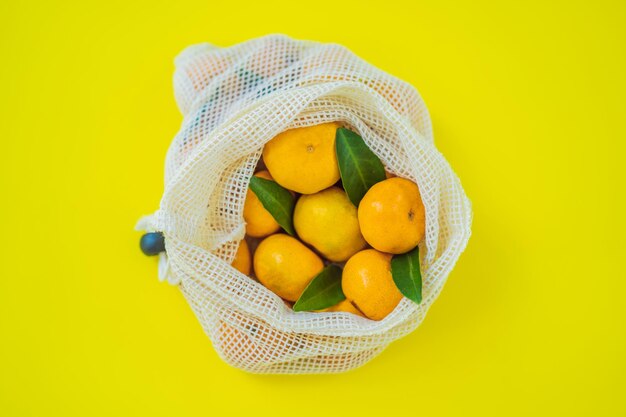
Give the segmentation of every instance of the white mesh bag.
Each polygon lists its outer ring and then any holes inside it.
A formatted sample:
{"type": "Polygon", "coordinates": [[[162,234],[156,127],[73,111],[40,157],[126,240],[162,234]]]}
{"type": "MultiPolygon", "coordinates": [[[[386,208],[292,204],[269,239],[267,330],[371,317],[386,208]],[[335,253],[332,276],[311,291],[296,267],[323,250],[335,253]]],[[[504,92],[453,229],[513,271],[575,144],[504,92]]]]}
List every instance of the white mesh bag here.
{"type": "Polygon", "coordinates": [[[410,85],[370,65],[339,45],[294,40],[284,36],[267,36],[227,48],[219,48],[206,44],[190,46],[177,57],[174,79],[175,97],[184,120],[167,153],[164,191],[159,210],[139,221],[138,229],[163,231],[167,254],[160,254],[159,276],[179,286],[220,356],[231,365],[252,373],[318,373],[341,372],[361,366],[379,353],[390,343],[416,329],[442,289],[448,275],[469,240],[472,215],[470,204],[456,175],[434,145],[428,112],[418,92],[410,85]],[[420,189],[426,213],[426,235],[420,246],[423,281],[423,301],[419,306],[406,298],[382,321],[372,321],[347,313],[295,313],[278,297],[259,283],[230,266],[239,242],[246,234],[242,212],[249,180],[259,160],[265,143],[285,129],[338,121],[358,132],[391,173],[416,181],[420,189]]]}

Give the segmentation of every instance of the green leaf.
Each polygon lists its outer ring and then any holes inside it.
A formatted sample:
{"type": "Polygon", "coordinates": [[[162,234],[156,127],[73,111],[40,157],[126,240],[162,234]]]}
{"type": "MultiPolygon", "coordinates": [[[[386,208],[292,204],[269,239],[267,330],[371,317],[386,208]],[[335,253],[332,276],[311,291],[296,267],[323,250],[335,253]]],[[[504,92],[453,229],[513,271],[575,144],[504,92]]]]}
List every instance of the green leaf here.
{"type": "Polygon", "coordinates": [[[308,311],[319,310],[333,306],[345,299],[341,285],[342,269],[335,265],[330,265],[325,268],[311,281],[293,307],[293,311],[308,311]]]}
{"type": "Polygon", "coordinates": [[[295,197],[287,190],[274,181],[254,176],[250,180],[250,188],[257,196],[266,210],[270,213],[281,227],[291,236],[295,236],[295,232],[292,219],[295,203],[295,197]]]}
{"type": "Polygon", "coordinates": [[[402,294],[413,301],[419,304],[422,300],[422,280],[420,268],[419,247],[416,248],[407,253],[400,255],[393,256],[391,263],[392,277],[397,287],[402,294]]]}
{"type": "Polygon", "coordinates": [[[384,166],[380,160],[367,146],[361,137],[357,133],[345,128],[339,128],[336,133],[336,152],[343,186],[351,202],[357,206],[370,187],[386,178],[384,166]]]}

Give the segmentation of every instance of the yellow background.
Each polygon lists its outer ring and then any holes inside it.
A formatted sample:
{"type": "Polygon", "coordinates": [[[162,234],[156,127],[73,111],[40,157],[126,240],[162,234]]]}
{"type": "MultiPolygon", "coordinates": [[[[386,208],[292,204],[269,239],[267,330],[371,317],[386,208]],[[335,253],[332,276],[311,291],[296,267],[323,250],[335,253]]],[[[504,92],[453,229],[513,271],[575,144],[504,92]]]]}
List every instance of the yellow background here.
{"type": "Polygon", "coordinates": [[[626,133],[626,2],[550,2],[434,1],[430,2],[252,1],[114,1],[98,2],[2,2],[0,6],[0,182],[0,416],[166,415],[371,415],[547,415],[614,416],[626,414],[626,360],[624,152],[626,133]],[[369,62],[417,86],[430,108],[437,143],[462,180],[475,209],[473,235],[445,289],[419,330],[390,346],[380,357],[359,370],[339,376],[254,376],[231,368],[219,360],[179,291],[156,279],[156,261],[139,254],[135,219],[156,209],[161,195],[164,154],[181,121],[172,93],[173,57],[187,45],[206,41],[225,46],[275,31],[296,37],[344,44],[369,62]]]}

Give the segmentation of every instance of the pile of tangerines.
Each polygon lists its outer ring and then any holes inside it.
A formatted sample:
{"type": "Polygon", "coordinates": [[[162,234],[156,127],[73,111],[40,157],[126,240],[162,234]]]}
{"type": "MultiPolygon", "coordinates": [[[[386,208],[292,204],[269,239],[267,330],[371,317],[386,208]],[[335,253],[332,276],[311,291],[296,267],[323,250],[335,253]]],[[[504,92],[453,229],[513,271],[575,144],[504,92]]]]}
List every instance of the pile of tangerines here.
{"type": "Polygon", "coordinates": [[[381,320],[394,310],[404,295],[418,303],[421,299],[421,281],[418,246],[425,233],[425,214],[418,186],[414,182],[388,174],[381,162],[357,133],[337,123],[325,123],[284,131],[265,145],[259,168],[250,181],[243,212],[247,236],[240,244],[232,266],[254,278],[285,301],[297,311],[327,311],[352,313],[373,320],[381,320]],[[251,247],[254,251],[251,263],[251,247]]]}

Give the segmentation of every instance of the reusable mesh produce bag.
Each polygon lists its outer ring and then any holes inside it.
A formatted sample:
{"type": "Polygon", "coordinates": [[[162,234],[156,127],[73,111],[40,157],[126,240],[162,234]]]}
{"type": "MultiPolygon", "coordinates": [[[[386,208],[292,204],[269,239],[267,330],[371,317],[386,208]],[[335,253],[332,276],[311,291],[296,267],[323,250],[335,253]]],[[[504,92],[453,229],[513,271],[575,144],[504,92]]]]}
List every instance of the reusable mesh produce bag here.
{"type": "Polygon", "coordinates": [[[138,229],[164,232],[167,254],[160,254],[159,275],[179,286],[220,356],[231,365],[252,373],[323,373],[347,371],[364,364],[378,354],[390,343],[416,329],[442,289],[448,275],[466,245],[470,235],[471,207],[458,178],[434,145],[430,119],[424,103],[414,87],[370,65],[339,45],[294,40],[284,36],[268,36],[227,48],[219,48],[206,44],[190,46],[177,57],[174,79],[175,97],[184,120],[166,155],[165,190],[158,210],[138,223],[138,229]],[[426,211],[426,235],[420,246],[423,282],[423,302],[418,305],[405,298],[385,319],[377,322],[342,312],[296,313],[278,297],[259,283],[229,266],[246,229],[242,213],[249,181],[261,156],[264,144],[283,130],[336,121],[358,132],[391,173],[413,180],[418,184],[426,211]]]}

